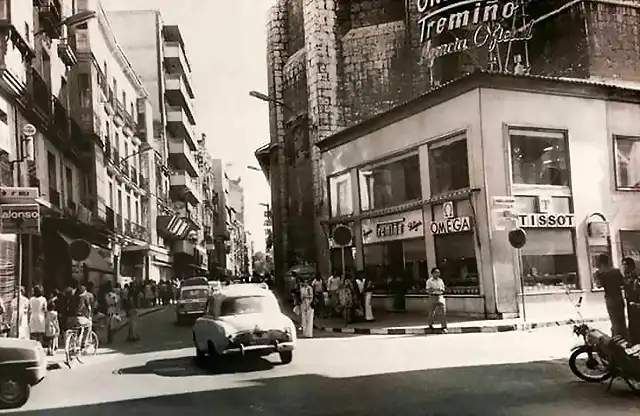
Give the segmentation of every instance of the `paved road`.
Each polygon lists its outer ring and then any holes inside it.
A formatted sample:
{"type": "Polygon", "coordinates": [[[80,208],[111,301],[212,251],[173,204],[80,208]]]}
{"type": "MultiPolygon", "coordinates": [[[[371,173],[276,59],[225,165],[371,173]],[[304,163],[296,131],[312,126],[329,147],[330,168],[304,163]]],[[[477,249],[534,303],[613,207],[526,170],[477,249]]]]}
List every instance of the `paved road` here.
{"type": "Polygon", "coordinates": [[[577,381],[570,373],[564,360],[575,341],[566,327],[518,333],[420,336],[353,336],[329,335],[310,340],[301,340],[292,365],[280,365],[276,356],[233,365],[214,373],[193,364],[190,329],[173,326],[173,311],[167,310],[143,318],[143,341],[138,345],[128,345],[120,338],[116,344],[116,351],[106,352],[77,368],[52,371],[44,382],[34,389],[32,399],[23,410],[27,414],[61,416],[86,415],[223,415],[227,416],[274,415],[421,415],[481,415],[610,416],[635,414],[640,410],[640,399],[630,395],[621,384],[611,393],[605,393],[605,387],[577,381]]]}

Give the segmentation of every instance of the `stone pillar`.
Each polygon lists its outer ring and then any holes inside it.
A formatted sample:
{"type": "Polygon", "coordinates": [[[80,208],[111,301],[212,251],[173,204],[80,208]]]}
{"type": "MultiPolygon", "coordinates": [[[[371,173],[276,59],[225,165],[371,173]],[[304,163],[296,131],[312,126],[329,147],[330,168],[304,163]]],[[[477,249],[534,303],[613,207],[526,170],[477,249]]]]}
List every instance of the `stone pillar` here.
{"type": "MultiPolygon", "coordinates": [[[[274,151],[276,155],[272,158],[270,180],[272,203],[273,227],[273,244],[276,284],[280,287],[282,277],[289,267],[287,260],[287,253],[289,248],[288,233],[288,201],[287,182],[288,178],[284,147],[285,132],[284,119],[287,109],[270,102],[270,138],[272,143],[278,145],[274,151]]],[[[283,69],[286,62],[287,28],[287,13],[286,0],[278,0],[275,6],[271,8],[269,13],[267,50],[268,58],[268,90],[269,96],[279,101],[283,99],[283,69]]]]}
{"type": "Polygon", "coordinates": [[[315,143],[337,131],[343,125],[339,102],[338,53],[339,44],[338,37],[339,30],[336,0],[304,0],[304,25],[307,66],[309,133],[311,159],[313,175],[314,209],[315,210],[314,223],[317,251],[317,264],[322,275],[328,275],[330,264],[328,241],[321,224],[321,219],[328,217],[328,202],[326,186],[326,179],[320,153],[315,143]]]}

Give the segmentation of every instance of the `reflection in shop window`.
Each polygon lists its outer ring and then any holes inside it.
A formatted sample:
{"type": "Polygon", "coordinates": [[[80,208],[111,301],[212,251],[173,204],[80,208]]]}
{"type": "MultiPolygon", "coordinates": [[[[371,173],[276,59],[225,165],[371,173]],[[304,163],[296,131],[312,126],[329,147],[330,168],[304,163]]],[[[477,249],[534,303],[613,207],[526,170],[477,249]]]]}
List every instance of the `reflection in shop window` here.
{"type": "Polygon", "coordinates": [[[349,173],[345,173],[345,174],[329,178],[331,209],[331,216],[335,217],[343,215],[349,215],[353,213],[353,207],[351,195],[351,182],[349,173]]]}
{"type": "Polygon", "coordinates": [[[616,181],[617,188],[627,188],[640,189],[640,138],[636,137],[625,137],[617,136],[615,139],[615,145],[616,181]]]}
{"type": "Polygon", "coordinates": [[[421,190],[419,156],[415,154],[392,162],[370,168],[363,169],[359,171],[360,195],[362,210],[367,210],[378,209],[402,204],[407,202],[422,199],[421,190]]]}
{"type": "Polygon", "coordinates": [[[431,194],[436,195],[462,189],[469,187],[469,172],[466,137],[457,137],[455,138],[435,143],[429,146],[429,171],[431,194]]]}
{"type": "Polygon", "coordinates": [[[514,129],[509,129],[510,139],[512,174],[512,180],[514,184],[536,185],[569,186],[570,177],[569,172],[569,165],[566,136],[560,132],[514,129]]]}
{"type": "Polygon", "coordinates": [[[574,289],[578,289],[578,273],[573,231],[569,229],[526,229],[527,241],[521,252],[524,276],[525,292],[539,292],[574,289]]]}
{"type": "Polygon", "coordinates": [[[434,240],[437,265],[440,270],[449,294],[462,294],[475,295],[479,294],[479,289],[478,270],[475,253],[474,236],[472,232],[455,234],[441,235],[434,236],[434,240]]]}

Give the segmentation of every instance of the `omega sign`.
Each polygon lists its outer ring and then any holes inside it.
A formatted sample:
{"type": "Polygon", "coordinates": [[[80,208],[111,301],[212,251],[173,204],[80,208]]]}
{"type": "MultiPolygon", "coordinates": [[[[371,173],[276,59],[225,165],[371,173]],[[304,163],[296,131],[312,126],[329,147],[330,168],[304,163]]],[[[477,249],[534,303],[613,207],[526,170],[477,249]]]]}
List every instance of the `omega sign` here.
{"type": "Polygon", "coordinates": [[[468,217],[456,217],[438,221],[432,221],[430,225],[430,229],[431,233],[435,235],[448,234],[459,233],[464,232],[471,231],[471,219],[468,217]]]}
{"type": "Polygon", "coordinates": [[[416,0],[418,10],[421,15],[418,21],[420,32],[421,43],[426,44],[425,56],[430,67],[436,58],[472,49],[486,46],[492,53],[500,43],[509,43],[517,41],[526,41],[532,39],[533,22],[524,23],[523,1],[509,1],[501,2],[490,0],[416,0]],[[468,38],[457,38],[453,41],[432,47],[432,39],[447,32],[470,27],[476,29],[471,31],[468,38]]]}

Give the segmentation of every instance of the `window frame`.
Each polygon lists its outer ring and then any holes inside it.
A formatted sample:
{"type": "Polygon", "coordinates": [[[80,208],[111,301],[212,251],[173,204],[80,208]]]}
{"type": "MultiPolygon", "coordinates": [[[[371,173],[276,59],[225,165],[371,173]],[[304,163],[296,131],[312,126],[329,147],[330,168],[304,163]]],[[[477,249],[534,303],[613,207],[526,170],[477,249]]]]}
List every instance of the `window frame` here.
{"type": "Polygon", "coordinates": [[[618,159],[618,139],[631,140],[635,142],[640,142],[640,135],[628,135],[612,134],[613,144],[613,155],[612,153],[613,161],[614,185],[616,191],[629,192],[640,192],[640,186],[636,187],[628,186],[621,186],[620,181],[618,159]]]}
{"type": "Polygon", "coordinates": [[[459,141],[465,141],[466,149],[466,155],[468,179],[468,186],[460,189],[469,189],[472,185],[472,164],[470,158],[469,144],[467,132],[466,131],[457,133],[428,143],[427,146],[428,171],[429,189],[429,193],[431,198],[449,194],[461,190],[459,189],[435,193],[431,183],[432,178],[431,171],[432,167],[431,150],[449,146],[459,141]]]}
{"type": "MultiPolygon", "coordinates": [[[[405,201],[399,204],[382,207],[370,207],[366,209],[363,207],[362,198],[361,173],[362,171],[371,170],[398,162],[411,157],[418,157],[418,169],[421,170],[419,148],[414,148],[408,151],[388,157],[379,159],[357,167],[356,172],[356,181],[358,202],[361,212],[374,212],[419,201],[424,199],[424,195],[422,195],[422,182],[423,178],[420,172],[420,179],[421,187],[420,191],[421,195],[420,198],[405,201]]],[[[373,205],[370,202],[369,205],[373,205]]]]}
{"type": "Polygon", "coordinates": [[[351,170],[346,170],[327,176],[326,180],[327,186],[327,194],[329,214],[329,218],[334,218],[350,216],[355,214],[355,209],[354,202],[352,197],[353,191],[353,185],[351,175],[351,170]],[[333,204],[332,187],[332,180],[335,180],[340,177],[344,177],[344,180],[336,182],[336,198],[340,199],[337,193],[337,184],[344,182],[350,183],[349,190],[349,197],[351,200],[351,213],[342,214],[337,211],[335,216],[332,208],[333,204]]]}
{"type": "Polygon", "coordinates": [[[572,164],[569,143],[569,133],[567,129],[547,127],[531,126],[504,124],[504,136],[505,148],[507,149],[506,156],[506,171],[511,189],[516,193],[520,190],[527,190],[536,189],[545,190],[554,195],[560,195],[571,196],[572,185],[573,177],[571,169],[572,164]],[[534,138],[537,133],[540,138],[545,134],[550,134],[561,135],[564,139],[566,163],[568,168],[569,176],[568,185],[563,186],[540,184],[524,184],[514,182],[513,173],[512,154],[511,137],[514,131],[519,132],[514,135],[524,135],[531,133],[534,138]]]}

